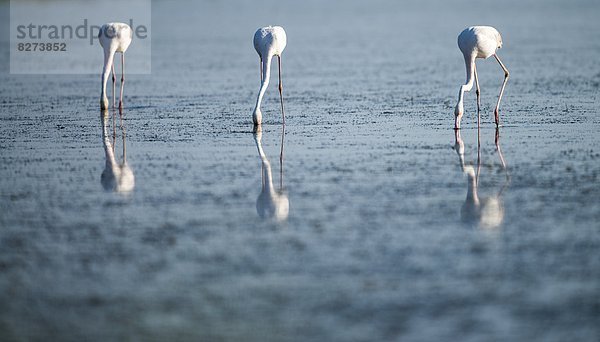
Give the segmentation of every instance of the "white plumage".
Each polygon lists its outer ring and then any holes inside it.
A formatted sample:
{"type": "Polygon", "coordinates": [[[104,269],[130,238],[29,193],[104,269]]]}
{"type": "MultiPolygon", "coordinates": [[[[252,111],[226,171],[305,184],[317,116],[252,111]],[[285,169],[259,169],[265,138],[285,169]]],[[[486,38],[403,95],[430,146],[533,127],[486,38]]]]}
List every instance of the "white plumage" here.
{"type": "Polygon", "coordinates": [[[260,125],[262,122],[262,113],[260,108],[263,97],[270,80],[270,69],[272,57],[277,55],[279,70],[279,89],[281,104],[283,123],[285,125],[285,116],[282,93],[281,70],[281,55],[285,48],[287,43],[287,39],[286,34],[283,28],[279,26],[269,26],[258,29],[255,33],[253,40],[254,46],[260,58],[261,86],[257,98],[255,108],[253,112],[253,119],[254,125],[260,125]]]}
{"type": "Polygon", "coordinates": [[[460,87],[457,105],[455,108],[455,129],[459,129],[462,116],[464,112],[463,99],[465,91],[471,91],[474,82],[476,86],[478,117],[478,125],[479,127],[480,96],[480,91],[475,62],[476,58],[481,58],[486,59],[493,55],[504,71],[505,76],[494,112],[496,125],[499,126],[499,107],[506,83],[509,77],[509,72],[497,55],[496,50],[502,47],[503,42],[500,34],[495,28],[488,26],[473,26],[462,31],[458,37],[458,45],[464,57],[467,76],[466,83],[460,87]]]}
{"type": "Polygon", "coordinates": [[[115,104],[115,82],[116,78],[114,70],[114,56],[117,51],[121,53],[122,68],[121,89],[119,107],[122,108],[124,76],[124,55],[132,40],[133,32],[129,25],[122,23],[107,23],[102,26],[98,36],[100,45],[101,45],[104,51],[104,65],[102,75],[101,109],[108,109],[108,99],[106,95],[106,85],[112,68],[113,80],[113,107],[115,104]]]}

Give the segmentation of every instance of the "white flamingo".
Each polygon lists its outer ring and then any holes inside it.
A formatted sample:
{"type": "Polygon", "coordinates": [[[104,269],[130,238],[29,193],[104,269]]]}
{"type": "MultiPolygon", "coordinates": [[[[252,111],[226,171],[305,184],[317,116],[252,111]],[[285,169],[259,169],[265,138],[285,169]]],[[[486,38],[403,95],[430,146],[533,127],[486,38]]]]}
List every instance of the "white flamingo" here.
{"type": "Polygon", "coordinates": [[[283,28],[279,26],[269,26],[258,29],[255,34],[253,41],[255,49],[259,55],[260,59],[261,85],[253,114],[253,121],[255,126],[262,124],[262,113],[260,108],[263,96],[268,86],[270,78],[270,72],[271,60],[273,56],[278,56],[279,78],[279,91],[280,95],[283,123],[285,126],[285,117],[282,92],[281,69],[281,55],[286,46],[287,42],[286,34],[283,28]]]}
{"type": "Polygon", "coordinates": [[[459,129],[462,116],[464,111],[463,102],[464,92],[471,90],[475,81],[476,88],[478,115],[478,127],[480,122],[479,114],[480,106],[480,91],[475,62],[476,58],[481,58],[486,59],[493,55],[503,70],[505,75],[494,113],[497,128],[499,124],[499,106],[509,75],[509,71],[501,61],[496,52],[503,44],[500,33],[494,28],[489,26],[473,26],[462,31],[458,38],[458,45],[464,57],[467,77],[466,84],[461,86],[459,91],[458,102],[455,109],[455,129],[459,129]]]}
{"type": "Polygon", "coordinates": [[[109,75],[112,68],[113,94],[113,108],[115,105],[115,85],[116,79],[114,65],[114,56],[116,52],[121,52],[122,71],[119,108],[122,108],[123,96],[124,74],[124,69],[125,59],[124,55],[132,40],[133,32],[129,25],[122,23],[107,23],[102,26],[98,36],[100,45],[103,47],[104,53],[104,65],[102,75],[101,109],[108,109],[108,99],[106,95],[106,87],[109,75]]]}

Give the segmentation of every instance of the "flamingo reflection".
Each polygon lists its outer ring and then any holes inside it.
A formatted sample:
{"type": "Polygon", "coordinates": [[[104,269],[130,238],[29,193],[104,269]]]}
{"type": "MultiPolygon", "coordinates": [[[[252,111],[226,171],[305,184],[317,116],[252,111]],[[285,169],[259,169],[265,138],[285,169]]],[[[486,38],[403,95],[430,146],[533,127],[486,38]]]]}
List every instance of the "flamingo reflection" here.
{"type": "Polygon", "coordinates": [[[503,193],[510,183],[510,178],[500,145],[500,138],[498,128],[495,132],[495,146],[501,163],[501,167],[505,174],[505,179],[498,191],[491,195],[487,196],[479,196],[479,178],[481,166],[480,130],[478,128],[477,139],[477,158],[476,167],[465,163],[464,156],[464,143],[461,137],[459,130],[455,130],[455,149],[459,157],[461,169],[468,178],[468,188],[466,198],[461,210],[461,218],[463,222],[477,225],[482,228],[491,229],[497,228],[502,224],[504,217],[504,208],[502,198],[503,193]]]}
{"type": "Polygon", "coordinates": [[[110,120],[110,114],[108,110],[101,111],[102,131],[102,136],[106,161],[104,170],[101,175],[101,184],[106,191],[112,191],[120,193],[127,193],[133,191],[135,184],[135,178],[132,170],[127,163],[126,148],[126,137],[125,130],[122,119],[123,115],[121,110],[119,110],[121,135],[122,137],[122,158],[120,162],[116,159],[115,153],[116,125],[113,117],[113,125],[112,140],[109,132],[109,128],[111,124],[110,120]]]}
{"type": "Polygon", "coordinates": [[[262,147],[262,129],[259,125],[254,132],[254,138],[261,161],[261,191],[257,199],[256,204],[257,213],[261,218],[268,219],[272,219],[276,221],[282,221],[286,220],[289,214],[289,200],[287,195],[283,189],[283,157],[285,128],[283,128],[282,134],[280,156],[280,170],[279,187],[275,188],[273,181],[272,170],[271,165],[262,147]]]}

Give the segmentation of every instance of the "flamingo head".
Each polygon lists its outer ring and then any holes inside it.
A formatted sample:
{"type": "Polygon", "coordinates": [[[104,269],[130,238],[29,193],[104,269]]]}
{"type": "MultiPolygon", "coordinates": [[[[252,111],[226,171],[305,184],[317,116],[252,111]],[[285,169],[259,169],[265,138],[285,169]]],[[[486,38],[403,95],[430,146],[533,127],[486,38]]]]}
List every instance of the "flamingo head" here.
{"type": "Polygon", "coordinates": [[[503,44],[502,38],[500,34],[501,33],[497,33],[497,48],[500,49],[502,48],[503,44]]]}

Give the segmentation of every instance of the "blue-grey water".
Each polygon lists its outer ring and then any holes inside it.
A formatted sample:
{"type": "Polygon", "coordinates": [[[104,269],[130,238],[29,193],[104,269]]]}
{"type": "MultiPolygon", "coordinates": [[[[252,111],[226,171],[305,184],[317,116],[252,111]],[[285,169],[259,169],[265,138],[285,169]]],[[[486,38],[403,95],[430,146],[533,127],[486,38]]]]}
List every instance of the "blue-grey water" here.
{"type": "MultiPolygon", "coordinates": [[[[298,1],[153,1],[152,75],[126,75],[124,121],[106,121],[108,138],[103,140],[103,123],[99,109],[99,76],[9,76],[6,36],[2,45],[0,91],[0,341],[48,340],[350,341],[598,341],[600,337],[600,112],[600,4],[596,1],[333,1],[298,1]],[[501,109],[498,150],[492,112],[504,75],[495,60],[477,60],[483,103],[479,164],[474,91],[467,93],[461,136],[464,146],[464,169],[479,170],[477,191],[483,205],[468,213],[467,193],[470,180],[462,168],[453,128],[453,108],[466,71],[455,37],[466,25],[492,24],[503,34],[504,48],[497,52],[511,72],[501,109]],[[264,125],[261,136],[252,135],[251,113],[259,85],[258,58],[251,44],[255,28],[270,24],[284,25],[289,43],[282,57],[286,120],[283,174],[279,160],[282,130],[276,82],[272,82],[263,105],[264,125]],[[289,199],[289,217],[279,221],[260,218],[257,208],[263,166],[257,148],[258,137],[272,168],[273,184],[289,199]],[[125,133],[127,163],[136,179],[133,191],[120,193],[101,181],[105,165],[104,141],[113,145],[119,162],[125,133]]],[[[7,18],[8,2],[0,2],[3,17],[7,18]]]]}

